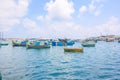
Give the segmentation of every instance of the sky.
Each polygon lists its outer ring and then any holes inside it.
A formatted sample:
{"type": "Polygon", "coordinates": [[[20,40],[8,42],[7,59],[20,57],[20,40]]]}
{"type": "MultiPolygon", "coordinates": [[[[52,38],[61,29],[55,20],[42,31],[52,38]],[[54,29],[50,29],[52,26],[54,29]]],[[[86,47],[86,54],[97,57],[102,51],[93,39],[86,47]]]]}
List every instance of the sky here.
{"type": "Polygon", "coordinates": [[[0,32],[3,32],[4,37],[13,38],[73,38],[77,39],[82,38],[92,37],[104,35],[120,35],[120,4],[119,6],[120,0],[0,0],[0,32]]]}

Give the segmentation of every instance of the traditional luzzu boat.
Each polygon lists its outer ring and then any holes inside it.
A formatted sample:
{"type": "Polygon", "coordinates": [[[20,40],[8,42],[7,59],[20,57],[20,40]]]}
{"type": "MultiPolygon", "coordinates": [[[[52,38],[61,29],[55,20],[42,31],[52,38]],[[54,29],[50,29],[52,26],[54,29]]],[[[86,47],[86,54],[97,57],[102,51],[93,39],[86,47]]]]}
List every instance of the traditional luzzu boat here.
{"type": "Polygon", "coordinates": [[[48,42],[44,41],[37,41],[33,42],[29,42],[26,46],[27,49],[39,49],[46,48],[50,48],[50,44],[48,42]]]}
{"type": "Polygon", "coordinates": [[[52,44],[52,46],[65,46],[66,45],[65,42],[59,41],[53,41],[52,44]]]}
{"type": "Polygon", "coordinates": [[[83,53],[83,48],[64,48],[64,52],[79,52],[83,53]]]}
{"type": "Polygon", "coordinates": [[[13,47],[16,46],[20,46],[20,41],[16,40],[12,40],[12,43],[13,47]]]}
{"type": "Polygon", "coordinates": [[[86,41],[88,42],[83,42],[81,45],[84,47],[95,47],[95,44],[97,44],[93,41],[86,41]]]}
{"type": "Polygon", "coordinates": [[[67,41],[66,45],[68,46],[72,46],[76,43],[73,41],[67,41]]]}
{"type": "Polygon", "coordinates": [[[13,47],[16,46],[26,46],[26,45],[28,41],[28,40],[19,41],[17,40],[14,41],[13,39],[12,42],[13,47]]]}
{"type": "Polygon", "coordinates": [[[59,41],[53,41],[51,42],[52,46],[74,46],[72,45],[76,42],[72,41],[68,40],[69,41],[65,40],[61,40],[59,41]]]}
{"type": "Polygon", "coordinates": [[[106,41],[107,42],[113,42],[115,40],[111,38],[107,38],[106,41]]]}

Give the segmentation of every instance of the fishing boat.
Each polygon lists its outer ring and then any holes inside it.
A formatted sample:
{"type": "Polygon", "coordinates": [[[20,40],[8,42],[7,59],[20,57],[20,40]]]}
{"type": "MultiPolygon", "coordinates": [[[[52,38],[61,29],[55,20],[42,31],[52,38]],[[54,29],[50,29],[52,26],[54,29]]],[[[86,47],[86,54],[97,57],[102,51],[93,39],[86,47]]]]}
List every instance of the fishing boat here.
{"type": "Polygon", "coordinates": [[[2,80],[2,74],[0,72],[0,80],[2,80]]]}
{"type": "Polygon", "coordinates": [[[71,40],[70,40],[58,39],[60,40],[53,41],[51,42],[52,46],[72,46],[75,42],[71,40]]]}
{"type": "Polygon", "coordinates": [[[13,47],[18,46],[26,46],[26,45],[28,41],[29,40],[18,41],[20,40],[12,40],[12,43],[13,47]]]}
{"type": "Polygon", "coordinates": [[[120,43],[120,40],[118,40],[118,43],[120,43]]]}
{"type": "Polygon", "coordinates": [[[106,42],[113,42],[114,40],[114,38],[108,38],[107,37],[106,42]]]}
{"type": "Polygon", "coordinates": [[[5,46],[9,44],[9,43],[5,41],[1,41],[0,44],[1,46],[5,46]]]}
{"type": "Polygon", "coordinates": [[[69,41],[71,40],[67,41],[66,45],[68,46],[72,46],[76,43],[73,41],[69,41]]]}
{"type": "Polygon", "coordinates": [[[0,32],[0,44],[1,46],[5,46],[9,44],[6,40],[7,39],[3,38],[3,32],[0,32]]]}
{"type": "Polygon", "coordinates": [[[83,52],[83,48],[64,48],[64,52],[83,52]]]}
{"type": "Polygon", "coordinates": [[[26,48],[29,49],[39,49],[46,48],[50,48],[50,44],[48,42],[38,41],[34,41],[36,42],[31,42],[26,45],[26,48]]]}
{"type": "Polygon", "coordinates": [[[97,44],[93,41],[86,41],[88,42],[83,42],[81,45],[84,47],[95,47],[95,44],[97,44]]]}

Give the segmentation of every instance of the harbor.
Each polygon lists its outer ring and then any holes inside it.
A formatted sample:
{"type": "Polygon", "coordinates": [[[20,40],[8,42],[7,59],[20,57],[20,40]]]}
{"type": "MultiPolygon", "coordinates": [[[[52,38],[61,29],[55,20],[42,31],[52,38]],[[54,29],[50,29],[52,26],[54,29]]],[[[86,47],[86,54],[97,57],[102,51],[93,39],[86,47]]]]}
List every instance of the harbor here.
{"type": "Polygon", "coordinates": [[[120,80],[120,11],[118,10],[120,7],[120,0],[63,0],[1,0],[0,3],[0,80],[120,80]]]}
{"type": "MultiPolygon", "coordinates": [[[[40,80],[38,79],[45,80],[59,80],[57,79],[64,80],[71,80],[69,79],[76,80],[80,80],[78,79],[85,80],[89,79],[92,80],[107,80],[105,79],[112,80],[116,80],[120,78],[119,74],[120,60],[120,48],[119,37],[118,39],[111,42],[107,42],[103,39],[96,42],[95,41],[95,46],[90,46],[90,44],[87,45],[89,46],[82,46],[82,43],[88,40],[88,38],[83,41],[78,39],[76,40],[65,39],[65,40],[61,39],[55,40],[47,39],[33,39],[35,40],[27,39],[8,39],[8,45],[1,46],[0,51],[0,69],[2,80],[40,80]],[[44,44],[47,44],[48,41],[50,46],[48,48],[40,47],[33,47],[29,49],[27,48],[27,44],[28,43],[32,41],[33,42],[37,42],[36,45],[40,45],[41,42],[42,46],[44,41],[47,42],[44,44]],[[72,45],[68,45],[65,43],[63,43],[67,45],[63,45],[60,41],[68,42],[72,41],[72,45]],[[13,41],[17,40],[17,44],[18,43],[20,44],[16,46],[13,46],[13,41]],[[55,43],[52,44],[52,42],[57,42],[57,45],[53,44],[55,43]],[[25,44],[26,44],[26,45],[21,45],[20,43],[25,44]]],[[[91,38],[89,38],[90,42],[91,40],[91,38]]]]}

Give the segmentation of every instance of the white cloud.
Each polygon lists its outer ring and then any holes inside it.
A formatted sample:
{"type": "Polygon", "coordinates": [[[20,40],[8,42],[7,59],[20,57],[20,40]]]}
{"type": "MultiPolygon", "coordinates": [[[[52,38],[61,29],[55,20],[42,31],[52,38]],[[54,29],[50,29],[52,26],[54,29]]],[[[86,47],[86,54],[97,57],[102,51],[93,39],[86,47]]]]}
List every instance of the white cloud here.
{"type": "Polygon", "coordinates": [[[44,17],[42,16],[38,16],[37,19],[39,21],[43,21],[44,19],[44,17]]]}
{"type": "Polygon", "coordinates": [[[94,14],[92,15],[96,16],[100,15],[102,11],[101,10],[103,6],[102,2],[104,1],[102,0],[91,0],[91,1],[88,5],[84,5],[79,8],[79,16],[77,17],[80,17],[83,13],[87,12],[88,13],[94,14]]]}
{"type": "Polygon", "coordinates": [[[44,38],[44,37],[47,38],[84,38],[94,36],[92,37],[96,36],[100,36],[101,34],[105,35],[114,34],[119,34],[120,26],[118,18],[117,18],[113,16],[114,17],[110,17],[105,23],[99,25],[93,26],[82,26],[79,24],[75,22],[71,21],[65,21],[57,22],[59,21],[54,22],[56,21],[48,22],[50,21],[44,22],[47,23],[43,26],[40,25],[39,22],[34,21],[27,18],[24,21],[25,28],[27,28],[27,29],[29,32],[29,34],[35,33],[37,33],[33,35],[37,35],[44,38]]]}
{"type": "Polygon", "coordinates": [[[36,22],[30,19],[26,18],[23,20],[23,24],[26,29],[31,32],[38,32],[39,30],[39,28],[36,22]]]}
{"type": "Polygon", "coordinates": [[[97,26],[97,29],[102,33],[107,35],[108,34],[120,34],[119,32],[120,28],[120,22],[119,24],[120,21],[118,20],[119,19],[113,16],[111,17],[110,17],[108,21],[105,23],[101,25],[97,26]]]}
{"type": "Polygon", "coordinates": [[[95,17],[96,16],[100,15],[101,11],[102,10],[96,10],[94,13],[95,17]]]}
{"type": "MultiPolygon", "coordinates": [[[[104,23],[99,25],[93,26],[82,26],[81,24],[74,22],[71,18],[72,16],[70,15],[74,12],[73,7],[73,2],[68,2],[67,0],[52,0],[46,4],[46,9],[48,13],[44,16],[39,16],[35,19],[37,20],[32,20],[28,18],[24,19],[24,27],[28,30],[30,35],[34,33],[36,33],[33,35],[38,35],[39,37],[56,38],[84,38],[93,36],[97,36],[101,35],[101,33],[106,35],[107,34],[118,34],[119,30],[120,30],[120,26],[119,21],[116,17],[110,17],[110,19],[104,23]],[[64,4],[66,4],[65,7],[63,7],[63,5],[64,4]],[[54,19],[59,19],[55,21],[54,19]],[[62,4],[62,3],[61,2],[62,2],[64,3],[62,4]],[[60,6],[62,5],[62,7],[60,6]],[[65,20],[66,19],[68,20],[65,20]]],[[[92,14],[94,14],[96,16],[100,14],[101,13],[101,9],[100,6],[97,6],[97,8],[95,4],[96,9],[91,8],[91,10],[93,10],[92,14]]],[[[79,11],[82,13],[87,12],[91,13],[88,6],[82,6],[79,11]]],[[[95,0],[98,1],[100,4],[100,1],[99,0],[95,0]]],[[[93,2],[92,3],[93,5],[93,2]]]]}
{"type": "Polygon", "coordinates": [[[46,18],[49,20],[51,20],[54,19],[52,20],[57,19],[71,19],[72,17],[70,16],[74,13],[73,2],[72,2],[68,0],[50,0],[50,2],[46,3],[45,10],[47,10],[48,14],[47,13],[46,18]]]}
{"type": "Polygon", "coordinates": [[[26,15],[28,9],[29,1],[30,0],[18,0],[18,2],[14,0],[1,0],[0,3],[0,27],[1,31],[8,31],[14,26],[20,23],[20,18],[21,18],[26,15]]]}
{"type": "Polygon", "coordinates": [[[82,6],[79,10],[79,17],[85,12],[87,11],[87,7],[86,6],[82,6]]]}
{"type": "Polygon", "coordinates": [[[88,7],[91,12],[95,10],[96,8],[95,4],[95,0],[92,0],[88,7]]]}

